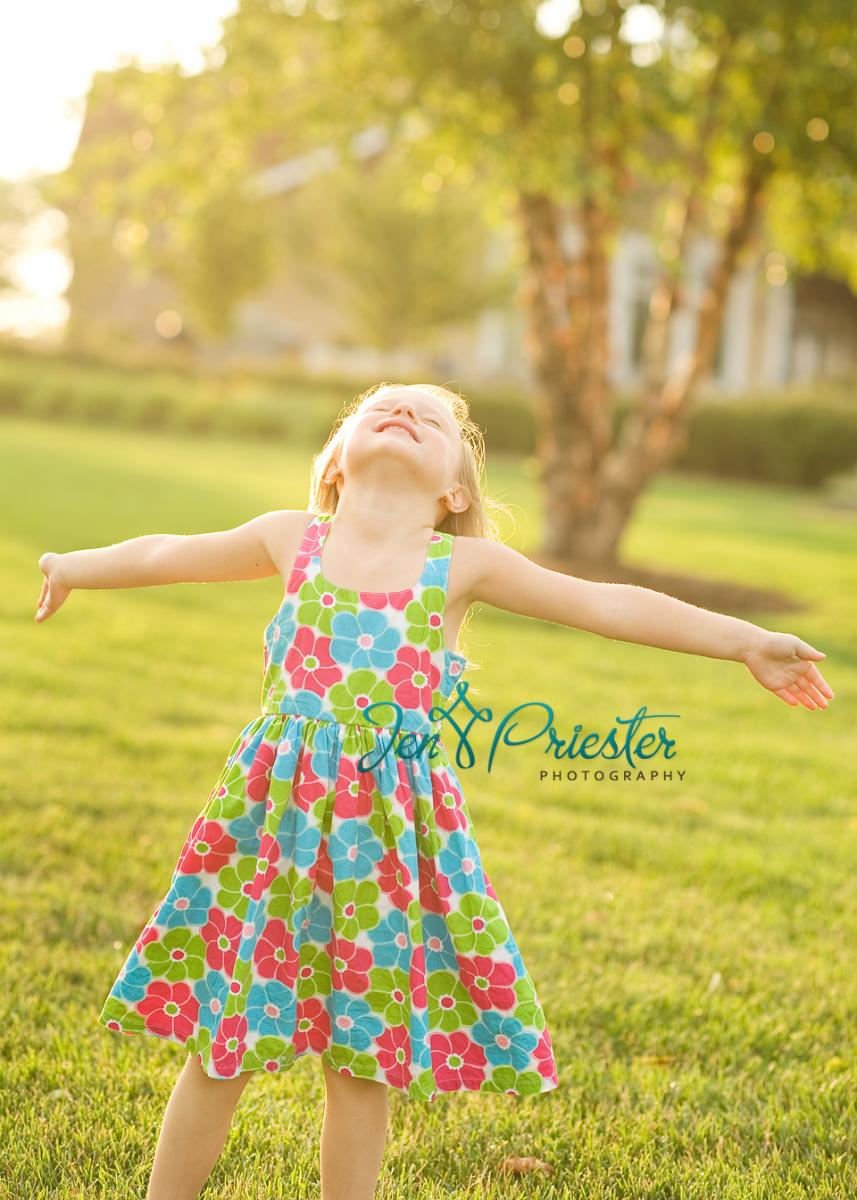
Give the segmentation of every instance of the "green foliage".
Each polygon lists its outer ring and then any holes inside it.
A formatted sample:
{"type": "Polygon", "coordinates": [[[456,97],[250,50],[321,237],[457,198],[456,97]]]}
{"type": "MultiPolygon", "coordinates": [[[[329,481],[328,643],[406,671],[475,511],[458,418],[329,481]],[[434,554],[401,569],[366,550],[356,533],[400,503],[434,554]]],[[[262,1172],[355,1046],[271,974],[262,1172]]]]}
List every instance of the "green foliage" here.
{"type": "MultiPolygon", "coordinates": [[[[283,438],[320,448],[342,407],[366,386],[366,379],[311,379],[296,373],[225,372],[209,376],[162,369],[127,370],[95,362],[12,354],[0,357],[0,413],[147,430],[183,430],[233,438],[283,438]]],[[[759,397],[712,398],[699,401],[689,418],[687,447],[671,466],[678,470],[767,483],[814,487],[857,464],[857,407],[841,391],[822,394],[816,386],[811,396],[800,392],[759,397]]],[[[536,418],[527,398],[512,388],[475,386],[464,389],[474,419],[483,431],[488,450],[532,457],[536,446],[536,418]]],[[[634,399],[621,395],[614,410],[614,433],[618,431],[634,399]]]]}
{"type": "Polygon", "coordinates": [[[283,269],[292,285],[299,278],[313,291],[335,295],[344,289],[345,339],[360,344],[391,348],[430,344],[436,330],[476,316],[487,307],[508,305],[513,299],[516,274],[508,265],[499,268],[487,261],[490,250],[486,228],[480,220],[478,189],[470,182],[447,182],[435,171],[436,193],[427,192],[399,147],[366,170],[352,166],[324,174],[282,201],[283,269]]]}

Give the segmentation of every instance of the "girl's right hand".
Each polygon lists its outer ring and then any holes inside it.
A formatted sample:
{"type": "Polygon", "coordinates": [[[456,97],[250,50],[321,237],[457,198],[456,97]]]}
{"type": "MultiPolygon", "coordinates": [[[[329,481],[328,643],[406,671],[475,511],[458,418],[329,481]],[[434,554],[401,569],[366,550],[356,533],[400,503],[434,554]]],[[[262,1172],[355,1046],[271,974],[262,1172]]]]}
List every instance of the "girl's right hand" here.
{"type": "Polygon", "coordinates": [[[45,575],[35,617],[36,622],[41,622],[58,610],[72,590],[59,582],[57,568],[61,555],[51,552],[46,552],[39,560],[39,566],[45,575]]]}

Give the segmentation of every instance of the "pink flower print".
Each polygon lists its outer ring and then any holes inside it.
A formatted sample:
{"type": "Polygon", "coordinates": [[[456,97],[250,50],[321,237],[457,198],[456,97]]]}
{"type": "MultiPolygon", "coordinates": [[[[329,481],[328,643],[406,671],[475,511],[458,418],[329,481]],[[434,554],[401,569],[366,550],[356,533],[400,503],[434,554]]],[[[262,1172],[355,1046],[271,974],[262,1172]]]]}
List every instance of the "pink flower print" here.
{"type": "Polygon", "coordinates": [[[305,554],[300,554],[296,557],[295,564],[288,579],[287,588],[289,593],[297,593],[308,578],[308,572],[306,568],[309,561],[309,556],[305,554]]]}
{"type": "Polygon", "coordinates": [[[293,986],[296,976],[299,960],[299,956],[294,947],[294,938],[286,923],[280,919],[271,919],[267,923],[257,942],[254,952],[254,962],[259,975],[265,978],[273,978],[288,986],[293,986]]]}
{"type": "Polygon", "coordinates": [[[435,774],[440,783],[438,789],[433,791],[433,804],[435,820],[438,827],[450,831],[467,828],[467,821],[462,805],[462,797],[451,777],[446,771],[440,770],[435,774]]]}
{"type": "Polygon", "coordinates": [[[411,1041],[407,1025],[389,1026],[376,1040],[378,1062],[388,1081],[391,1085],[407,1090],[410,1082],[410,1066],[412,1059],[411,1041]]]}
{"type": "Polygon", "coordinates": [[[407,867],[399,858],[396,850],[392,848],[386,852],[378,864],[378,883],[382,891],[388,895],[391,902],[396,908],[405,913],[412,897],[406,886],[411,882],[411,874],[407,867]]]}
{"type": "Polygon", "coordinates": [[[308,875],[318,890],[328,895],[332,894],[334,885],[333,866],[328,850],[328,839],[323,836],[317,852],[315,863],[309,868],[308,875]]]}
{"type": "Polygon", "coordinates": [[[393,688],[393,699],[405,710],[427,710],[431,707],[433,694],[440,681],[440,672],[434,664],[429,650],[406,644],[397,651],[396,661],[386,674],[386,678],[393,688]]]}
{"type": "Polygon", "coordinates": [[[207,923],[200,930],[200,934],[206,944],[206,962],[211,969],[223,969],[230,975],[234,967],[243,930],[243,921],[233,915],[213,906],[209,910],[207,923]]]}
{"type": "Polygon", "coordinates": [[[325,795],[327,791],[327,785],[313,769],[311,764],[312,756],[310,751],[303,747],[300,754],[297,776],[292,791],[292,797],[297,807],[301,809],[304,813],[308,813],[318,799],[325,795]]]}
{"type": "Polygon", "coordinates": [[[284,670],[290,675],[292,686],[323,696],[328,689],[342,678],[341,668],[330,656],[330,638],[316,634],[310,626],[299,626],[284,661],[284,670]]]}
{"type": "Polygon", "coordinates": [[[396,758],[399,780],[394,793],[396,802],[400,807],[402,815],[408,824],[413,823],[413,800],[412,789],[407,764],[400,758],[396,758]]]}
{"type": "Polygon", "coordinates": [[[452,1091],[462,1089],[478,1091],[485,1077],[486,1056],[483,1049],[461,1029],[448,1033],[434,1032],[429,1039],[432,1067],[440,1091],[452,1091]]]}
{"type": "Polygon", "coordinates": [[[546,1026],[542,1032],[538,1045],[533,1052],[533,1056],[537,1063],[537,1068],[540,1074],[546,1078],[558,1083],[558,1077],[549,1030],[546,1026]]]}
{"type": "Polygon", "coordinates": [[[276,837],[269,833],[264,833],[260,839],[256,870],[249,893],[253,900],[258,900],[264,890],[268,888],[279,873],[275,865],[280,857],[280,847],[276,837]]]}
{"type": "Polygon", "coordinates": [[[334,812],[336,816],[343,819],[369,815],[372,810],[372,791],[371,772],[360,772],[357,762],[346,754],[341,754],[336,781],[336,790],[334,802],[334,812]]]}
{"type": "Polygon", "coordinates": [[[442,914],[448,910],[449,905],[442,902],[452,896],[452,889],[446,876],[436,868],[434,860],[418,853],[418,861],[420,892],[420,901],[425,911],[442,914]]]}
{"type": "Polygon", "coordinates": [[[264,802],[269,789],[271,772],[277,749],[275,744],[263,741],[257,751],[248,772],[246,786],[247,795],[254,802],[264,802]]]}
{"type": "Polygon", "coordinates": [[[335,991],[344,989],[352,993],[363,993],[369,989],[369,971],[374,963],[371,951],[347,939],[336,937],[333,950],[328,946],[328,952],[331,962],[331,975],[332,985],[335,991]]]}
{"type": "Polygon", "coordinates": [[[217,821],[199,817],[187,839],[177,870],[187,874],[198,874],[204,872],[215,874],[229,862],[236,845],[235,841],[217,821]]]}
{"type": "Polygon", "coordinates": [[[193,1032],[199,1012],[199,1003],[193,995],[190,985],[184,981],[173,983],[159,978],[150,983],[142,1000],[137,1003],[136,1010],[144,1019],[147,1031],[174,1035],[183,1043],[193,1032]]]}
{"type": "Polygon", "coordinates": [[[158,932],[152,919],[158,910],[156,909],[146,926],[135,943],[134,948],[139,956],[142,952],[145,945],[158,938],[158,932]]]}
{"type": "Polygon", "coordinates": [[[409,983],[412,1003],[415,1008],[425,1009],[427,1005],[425,959],[425,951],[423,943],[413,947],[409,973],[409,983]]]}
{"type": "Polygon", "coordinates": [[[220,1077],[233,1077],[239,1072],[246,1048],[246,1040],[248,1027],[246,1014],[234,1014],[220,1022],[211,1048],[212,1060],[220,1077]]]}
{"type": "Polygon", "coordinates": [[[468,958],[457,954],[460,978],[471,1000],[481,1009],[513,1009],[517,1003],[517,995],[514,989],[514,984],[517,976],[513,964],[494,960],[487,956],[478,955],[468,958]]]}
{"type": "Polygon", "coordinates": [[[498,897],[487,875],[485,875],[483,869],[483,874],[485,885],[487,895],[494,900],[499,902],[498,897]]]}
{"type": "Polygon", "coordinates": [[[381,610],[388,606],[398,611],[403,611],[414,597],[414,589],[411,588],[391,593],[382,593],[362,592],[358,593],[361,604],[368,608],[381,610]]]}
{"type": "Polygon", "coordinates": [[[330,1020],[324,1000],[316,997],[298,1001],[296,1022],[293,1041],[296,1057],[309,1048],[320,1054],[329,1044],[331,1031],[330,1020]]]}

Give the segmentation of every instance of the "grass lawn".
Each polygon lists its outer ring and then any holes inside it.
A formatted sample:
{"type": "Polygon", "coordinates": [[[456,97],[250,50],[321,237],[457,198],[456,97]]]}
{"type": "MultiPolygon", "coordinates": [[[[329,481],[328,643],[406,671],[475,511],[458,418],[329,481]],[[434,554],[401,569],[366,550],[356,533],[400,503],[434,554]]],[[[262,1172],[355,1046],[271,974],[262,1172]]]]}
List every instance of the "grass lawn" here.
{"type": "MultiPolygon", "coordinates": [[[[470,679],[497,719],[472,739],[478,762],[461,773],[484,862],[545,1008],[559,1067],[560,1087],[538,1098],[459,1093],[424,1104],[390,1093],[390,1131],[378,1200],[517,1197],[834,1200],[857,1194],[854,1032],[857,1013],[857,801],[854,723],[849,710],[857,686],[855,513],[825,508],[813,494],[665,475],[641,503],[622,549],[633,561],[784,589],[806,608],[760,624],[798,634],[828,654],[820,667],[837,695],[828,711],[793,709],[764,691],[739,664],[655,650],[480,606],[466,634],[464,649],[483,666],[470,679]],[[486,758],[497,723],[510,709],[535,699],[552,705],[558,735],[569,737],[576,723],[602,734],[646,704],[678,741],[672,781],[539,780],[547,742],[499,749],[488,772],[486,758]],[[506,1155],[535,1156],[550,1169],[512,1178],[499,1169],[506,1155]]],[[[272,444],[155,436],[6,419],[0,440],[2,727],[3,1020],[0,1024],[0,1196],[44,1200],[142,1199],[165,1103],[185,1057],[180,1048],[153,1037],[121,1037],[95,1023],[101,1004],[138,933],[167,886],[186,832],[204,803],[235,735],[259,710],[263,628],[280,601],[280,581],[74,593],[55,617],[36,625],[40,553],[103,545],[144,533],[213,531],[275,507],[305,507],[311,451],[272,444]]],[[[250,1081],[204,1196],[235,1200],[316,1197],[323,1084],[319,1061],[306,1055],[289,1072],[250,1081]]],[[[525,551],[536,546],[541,510],[532,475],[511,459],[491,463],[488,483],[516,514],[510,543],[525,551]]]]}

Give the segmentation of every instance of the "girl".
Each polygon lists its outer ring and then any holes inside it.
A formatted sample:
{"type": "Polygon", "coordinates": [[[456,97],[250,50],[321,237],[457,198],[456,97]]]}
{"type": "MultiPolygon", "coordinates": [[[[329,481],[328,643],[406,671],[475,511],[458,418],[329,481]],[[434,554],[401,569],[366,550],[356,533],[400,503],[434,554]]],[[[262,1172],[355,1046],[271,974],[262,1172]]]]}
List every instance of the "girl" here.
{"type": "Polygon", "coordinates": [[[283,601],[264,631],[261,712],[238,733],[217,781],[185,840],[169,888],[145,925],[104,1002],[98,1021],[113,1032],[151,1034],[182,1045],[189,1054],[166,1107],[146,1200],[196,1198],[222,1148],[238,1098],[254,1073],[288,1070],[303,1053],[321,1058],[326,1094],[321,1146],[322,1200],[368,1200],[374,1193],[386,1138],[388,1088],[425,1102],[455,1090],[534,1095],[559,1086],[552,1042],[540,1001],[481,859],[463,789],[441,741],[439,708],[452,699],[469,660],[456,649],[458,633],[473,602],[628,641],[742,662],[758,682],[790,705],[824,709],[833,694],[813,662],[825,656],[799,638],[701,609],[649,589],[587,581],[541,567],[499,541],[482,498],[483,444],[462,397],[438,386],[381,384],[358,397],[313,463],[309,511],[272,510],[232,530],[191,536],[147,535],[104,548],[41,556],[44,576],[36,621],[55,613],[73,589],[284,577],[283,601]]]}

